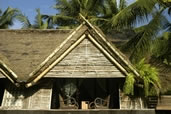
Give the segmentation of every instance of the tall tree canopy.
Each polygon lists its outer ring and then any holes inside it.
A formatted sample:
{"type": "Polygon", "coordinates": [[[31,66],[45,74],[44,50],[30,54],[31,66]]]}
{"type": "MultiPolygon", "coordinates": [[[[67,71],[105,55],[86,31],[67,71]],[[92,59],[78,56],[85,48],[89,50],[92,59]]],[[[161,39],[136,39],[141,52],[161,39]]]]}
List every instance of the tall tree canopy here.
{"type": "MultiPolygon", "coordinates": [[[[156,38],[159,34],[159,33],[166,29],[170,30],[169,29],[170,27],[170,23],[167,19],[163,14],[164,14],[164,12],[168,10],[168,7],[167,7],[162,4],[157,0],[138,0],[132,4],[136,4],[137,2],[136,8],[139,4],[139,6],[147,11],[145,11],[144,20],[146,17],[147,21],[149,19],[148,23],[142,26],[138,27],[134,29],[136,34],[136,35],[122,48],[130,51],[130,57],[131,61],[135,63],[142,59],[142,58],[151,56],[152,52],[153,43],[154,45],[155,43],[156,38]]],[[[168,14],[169,16],[169,11],[168,14]]]]}

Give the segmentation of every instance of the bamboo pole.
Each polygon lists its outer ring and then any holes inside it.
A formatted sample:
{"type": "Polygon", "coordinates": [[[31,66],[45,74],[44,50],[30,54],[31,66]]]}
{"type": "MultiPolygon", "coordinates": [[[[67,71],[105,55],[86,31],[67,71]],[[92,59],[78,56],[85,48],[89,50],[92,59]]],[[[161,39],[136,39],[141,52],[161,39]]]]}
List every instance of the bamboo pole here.
{"type": "Polygon", "coordinates": [[[135,75],[139,76],[139,73],[126,61],[119,53],[116,49],[112,46],[111,45],[106,39],[107,38],[103,38],[105,37],[99,33],[97,29],[96,31],[96,28],[87,20],[85,18],[81,13],[80,16],[91,28],[95,31],[97,35],[101,37],[103,40],[103,41],[107,42],[106,43],[113,51],[126,65],[132,70],[135,75]]]}
{"type": "Polygon", "coordinates": [[[115,65],[126,75],[128,75],[127,71],[112,57],[103,47],[99,44],[98,43],[90,34],[88,34],[88,38],[102,51],[115,65]]]}
{"type": "Polygon", "coordinates": [[[15,83],[11,77],[9,76],[8,75],[8,74],[1,69],[0,68],[0,72],[4,75],[13,83],[15,83]]]}
{"type": "Polygon", "coordinates": [[[51,69],[58,63],[66,56],[70,53],[68,52],[70,52],[82,41],[83,41],[86,36],[84,33],[77,41],[64,52],[59,58],[55,61],[47,68],[40,74],[31,82],[27,84],[26,83],[26,87],[29,87],[33,85],[39,80],[51,69]]]}
{"type": "Polygon", "coordinates": [[[15,81],[9,76],[8,75],[8,74],[1,69],[0,68],[0,72],[4,75],[6,76],[4,77],[7,77],[12,83],[18,87],[20,86],[19,83],[15,83],[15,81]]]}
{"type": "Polygon", "coordinates": [[[1,61],[0,59],[0,63],[6,70],[7,68],[7,71],[11,73],[15,80],[16,79],[19,77],[6,65],[3,61],[1,61]]]}
{"type": "Polygon", "coordinates": [[[55,54],[59,51],[66,42],[68,42],[69,39],[76,33],[77,33],[77,31],[86,23],[83,23],[73,31],[61,44],[61,45],[54,50],[41,64],[32,72],[29,74],[29,77],[32,77],[35,73],[39,71],[39,69],[45,65],[55,54]]]}

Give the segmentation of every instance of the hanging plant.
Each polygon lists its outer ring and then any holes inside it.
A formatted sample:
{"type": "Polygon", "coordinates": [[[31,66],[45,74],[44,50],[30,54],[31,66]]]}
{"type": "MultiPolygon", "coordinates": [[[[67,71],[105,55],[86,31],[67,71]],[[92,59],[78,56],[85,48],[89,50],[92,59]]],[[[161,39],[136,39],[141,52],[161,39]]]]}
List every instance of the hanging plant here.
{"type": "Polygon", "coordinates": [[[139,77],[138,77],[131,73],[127,76],[124,84],[123,90],[126,95],[133,96],[146,96],[144,97],[151,96],[158,96],[160,91],[160,89],[161,87],[159,78],[157,69],[156,68],[151,66],[150,64],[146,64],[145,61],[145,59],[143,59],[135,65],[140,75],[139,77]],[[136,93],[141,93],[139,94],[134,94],[136,93]]]}

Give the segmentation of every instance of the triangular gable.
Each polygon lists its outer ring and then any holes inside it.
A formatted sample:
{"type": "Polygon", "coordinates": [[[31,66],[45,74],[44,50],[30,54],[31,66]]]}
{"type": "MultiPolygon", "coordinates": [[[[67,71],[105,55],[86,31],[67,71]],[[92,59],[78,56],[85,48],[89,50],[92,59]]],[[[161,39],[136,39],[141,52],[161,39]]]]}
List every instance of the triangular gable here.
{"type": "Polygon", "coordinates": [[[56,65],[55,64],[54,68],[49,71],[45,76],[45,77],[72,78],[113,78],[118,78],[125,77],[123,73],[118,69],[116,65],[112,64],[104,54],[92,43],[88,37],[87,37],[74,49],[61,61],[56,65]]]}
{"type": "Polygon", "coordinates": [[[125,56],[124,58],[124,55],[118,50],[117,49],[114,45],[111,45],[113,44],[109,42],[102,33],[95,28],[89,21],[85,19],[85,17],[80,14],[81,19],[83,19],[83,20],[87,25],[88,27],[92,29],[91,33],[93,33],[90,35],[94,36],[95,39],[96,37],[96,41],[100,43],[98,44],[102,44],[100,45],[103,46],[110,54],[110,55],[118,61],[119,61],[120,65],[121,63],[123,67],[129,72],[131,72],[137,76],[139,76],[139,74],[133,66],[125,56]]]}
{"type": "Polygon", "coordinates": [[[70,34],[62,44],[48,57],[47,58],[35,71],[30,74],[30,79],[26,85],[26,87],[29,87],[33,85],[44,76],[53,68],[54,68],[56,64],[57,64],[63,59],[78,45],[86,38],[87,38],[106,56],[115,66],[126,75],[130,72],[134,73],[135,75],[139,76],[139,74],[137,72],[129,62],[128,60],[124,58],[120,52],[114,47],[113,47],[109,41],[107,41],[105,37],[93,26],[82,16],[80,17],[83,19],[83,23],[74,31],[70,34]]]}

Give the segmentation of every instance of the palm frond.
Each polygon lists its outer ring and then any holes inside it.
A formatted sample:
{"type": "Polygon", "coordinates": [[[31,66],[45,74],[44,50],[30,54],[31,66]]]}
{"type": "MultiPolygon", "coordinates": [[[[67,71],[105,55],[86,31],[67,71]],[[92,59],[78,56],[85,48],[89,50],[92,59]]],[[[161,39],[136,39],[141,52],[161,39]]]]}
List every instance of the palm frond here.
{"type": "Polygon", "coordinates": [[[28,18],[29,17],[24,16],[26,15],[21,14],[17,16],[16,19],[17,19],[23,24],[22,29],[25,29],[32,28],[32,26],[28,18]]]}
{"type": "Polygon", "coordinates": [[[59,26],[63,26],[70,25],[77,24],[76,20],[77,21],[76,19],[72,17],[59,14],[58,15],[52,16],[53,23],[59,25],[59,26]]]}
{"type": "Polygon", "coordinates": [[[107,3],[108,1],[106,9],[108,10],[108,13],[106,13],[106,17],[108,15],[110,15],[110,17],[113,15],[117,14],[119,10],[117,6],[117,0],[108,0],[107,3]]]}
{"type": "Polygon", "coordinates": [[[155,6],[158,2],[158,0],[138,0],[139,4],[146,9],[151,12],[155,7],[155,6]]]}
{"type": "Polygon", "coordinates": [[[40,27],[40,29],[47,29],[48,27],[48,20],[46,20],[40,27]]]}
{"type": "Polygon", "coordinates": [[[119,7],[120,10],[124,10],[122,9],[126,8],[127,4],[126,0],[120,0],[119,7]]]}
{"type": "Polygon", "coordinates": [[[126,78],[124,85],[123,90],[126,95],[134,95],[134,89],[135,79],[134,75],[130,73],[126,78]]]}
{"type": "Polygon", "coordinates": [[[131,54],[130,58],[132,62],[136,62],[148,55],[151,50],[151,45],[154,39],[158,33],[158,31],[160,31],[162,27],[161,22],[165,20],[165,17],[160,14],[162,13],[156,13],[158,14],[154,15],[153,19],[146,25],[142,26],[138,33],[125,45],[125,49],[126,48],[133,51],[130,52],[131,54]]]}
{"type": "Polygon", "coordinates": [[[42,24],[42,16],[40,12],[40,9],[36,9],[37,14],[35,20],[35,25],[34,23],[35,28],[41,28],[42,24]]]}
{"type": "Polygon", "coordinates": [[[14,18],[21,12],[17,9],[8,7],[2,14],[0,18],[0,28],[9,28],[7,27],[13,25],[13,22],[14,18]]]}
{"type": "Polygon", "coordinates": [[[154,53],[152,53],[154,57],[161,61],[163,63],[169,65],[171,62],[171,33],[169,32],[164,32],[162,36],[156,39],[154,44],[153,45],[152,52],[154,53]]]}
{"type": "Polygon", "coordinates": [[[127,7],[120,11],[115,15],[111,18],[111,22],[110,22],[113,28],[117,29],[126,28],[133,27],[131,26],[138,24],[136,23],[145,22],[143,21],[148,20],[148,15],[149,13],[146,8],[142,7],[142,5],[138,2],[140,1],[137,1],[133,3],[127,7]]]}
{"type": "Polygon", "coordinates": [[[154,44],[152,46],[152,55],[158,58],[164,58],[161,56],[165,55],[166,52],[167,54],[168,48],[168,40],[162,37],[160,37],[156,39],[154,44]]]}
{"type": "Polygon", "coordinates": [[[143,83],[144,87],[144,95],[147,96],[151,95],[151,94],[155,95],[159,95],[160,89],[161,88],[159,76],[158,72],[156,68],[151,66],[150,64],[146,64],[145,61],[145,59],[143,59],[139,61],[136,65],[137,70],[139,71],[140,75],[139,81],[136,82],[141,83],[143,83]]]}

